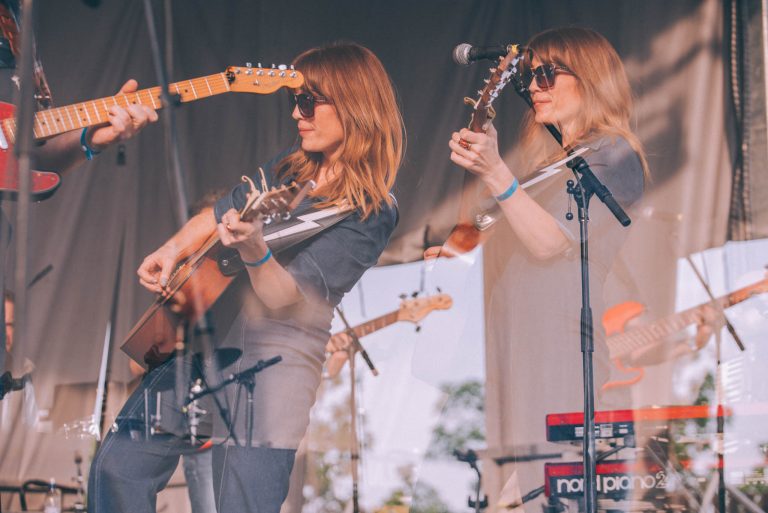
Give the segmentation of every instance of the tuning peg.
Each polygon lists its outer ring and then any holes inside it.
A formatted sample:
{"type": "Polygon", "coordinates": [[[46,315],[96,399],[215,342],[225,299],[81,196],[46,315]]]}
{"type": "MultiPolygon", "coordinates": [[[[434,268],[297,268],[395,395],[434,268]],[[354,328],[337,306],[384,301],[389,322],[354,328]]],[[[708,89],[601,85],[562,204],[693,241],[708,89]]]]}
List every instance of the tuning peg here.
{"type": "Polygon", "coordinates": [[[440,287],[436,287],[436,289],[438,293],[442,293],[442,291],[440,287]]]}
{"type": "Polygon", "coordinates": [[[246,62],[246,66],[247,68],[251,68],[253,67],[251,62],[246,62]]]}
{"type": "Polygon", "coordinates": [[[257,65],[258,68],[261,68],[262,67],[262,63],[260,62],[258,62],[257,65]]]}
{"type": "Polygon", "coordinates": [[[277,67],[273,62],[271,66],[272,69],[276,69],[277,67]]]}
{"type": "Polygon", "coordinates": [[[414,298],[418,297],[419,292],[418,291],[414,291],[411,295],[412,298],[414,298]]]}
{"type": "Polygon", "coordinates": [[[421,326],[418,324],[416,324],[415,328],[415,332],[418,333],[421,331],[421,326]]]}
{"type": "Polygon", "coordinates": [[[408,296],[404,293],[401,293],[399,296],[399,297],[401,300],[405,300],[407,297],[408,296]]]}
{"type": "Polygon", "coordinates": [[[279,66],[278,64],[278,69],[281,70],[286,70],[288,69],[286,65],[284,64],[280,64],[279,66]]]}

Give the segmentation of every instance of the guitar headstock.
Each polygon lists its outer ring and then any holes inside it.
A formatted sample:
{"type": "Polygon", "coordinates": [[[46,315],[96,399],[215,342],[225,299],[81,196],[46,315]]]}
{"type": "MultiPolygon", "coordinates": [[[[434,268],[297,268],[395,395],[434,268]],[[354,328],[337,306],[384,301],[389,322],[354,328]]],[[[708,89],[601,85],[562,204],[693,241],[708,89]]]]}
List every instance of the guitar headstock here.
{"type": "Polygon", "coordinates": [[[767,278],[753,284],[733,292],[728,295],[728,302],[730,306],[741,302],[753,296],[765,293],[768,293],[768,278],[767,278]]]}
{"type": "Polygon", "coordinates": [[[517,73],[517,67],[523,57],[519,45],[512,45],[508,54],[499,60],[496,66],[490,69],[491,74],[485,81],[485,87],[478,92],[478,99],[465,98],[465,103],[473,106],[473,112],[469,127],[473,132],[485,132],[495,116],[495,112],[492,107],[493,101],[498,97],[502,90],[517,73]]]}
{"type": "Polygon", "coordinates": [[[304,76],[292,66],[281,65],[268,68],[262,68],[260,63],[256,68],[249,63],[242,67],[232,66],[227,68],[226,75],[231,91],[236,92],[244,92],[260,94],[270,94],[283,87],[298,88],[304,84],[304,76]]]}
{"type": "Polygon", "coordinates": [[[247,198],[246,204],[240,212],[240,220],[247,221],[260,216],[266,225],[277,219],[286,220],[290,218],[291,213],[305,197],[316,185],[313,180],[301,185],[294,182],[279,187],[267,188],[263,170],[259,169],[262,175],[262,189],[266,192],[261,192],[250,177],[243,176],[242,181],[249,183],[250,189],[247,198]]]}
{"type": "Polygon", "coordinates": [[[442,293],[436,295],[427,297],[403,300],[400,305],[397,316],[399,321],[419,322],[421,320],[434,310],[446,310],[451,308],[453,303],[450,295],[442,293]]]}

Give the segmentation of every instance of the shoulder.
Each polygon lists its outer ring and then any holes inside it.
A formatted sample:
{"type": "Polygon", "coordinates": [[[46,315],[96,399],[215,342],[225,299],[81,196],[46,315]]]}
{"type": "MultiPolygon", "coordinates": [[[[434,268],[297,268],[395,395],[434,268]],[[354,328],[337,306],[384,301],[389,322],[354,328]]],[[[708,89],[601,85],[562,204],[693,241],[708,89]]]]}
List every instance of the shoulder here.
{"type": "Polygon", "coordinates": [[[616,198],[625,206],[634,202],[642,195],[644,187],[644,174],[641,159],[626,139],[618,135],[605,135],[594,139],[586,145],[593,150],[584,157],[592,170],[598,177],[611,191],[616,198]]]}
{"type": "Polygon", "coordinates": [[[353,222],[370,229],[383,229],[389,232],[393,231],[399,220],[399,215],[397,201],[394,195],[390,193],[391,203],[381,202],[377,211],[372,211],[364,220],[361,211],[355,210],[352,215],[348,218],[350,222],[353,222]]]}

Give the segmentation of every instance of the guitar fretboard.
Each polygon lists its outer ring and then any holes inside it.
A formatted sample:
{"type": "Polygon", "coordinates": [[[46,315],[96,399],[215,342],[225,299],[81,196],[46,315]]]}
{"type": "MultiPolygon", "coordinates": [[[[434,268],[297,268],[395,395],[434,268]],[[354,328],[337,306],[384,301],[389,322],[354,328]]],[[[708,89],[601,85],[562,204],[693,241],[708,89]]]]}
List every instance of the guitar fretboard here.
{"type": "Polygon", "coordinates": [[[711,306],[719,310],[723,310],[741,302],[756,294],[765,292],[765,288],[768,283],[767,279],[735,291],[727,295],[716,298],[714,302],[702,304],[658,320],[648,325],[625,332],[609,336],[606,341],[609,348],[610,354],[613,358],[625,356],[633,351],[642,347],[656,343],[669,336],[680,331],[693,324],[704,321],[704,309],[711,306]]]}
{"type": "Polygon", "coordinates": [[[399,311],[394,311],[371,320],[352,328],[355,334],[359,339],[374,332],[392,324],[398,321],[398,317],[399,311]]]}
{"type": "MultiPolygon", "coordinates": [[[[45,138],[86,127],[107,123],[109,119],[109,108],[116,105],[125,108],[131,105],[146,105],[159,110],[162,106],[160,86],[129,93],[120,94],[57,108],[39,111],[35,114],[34,129],[35,138],[45,138]]],[[[178,95],[181,102],[187,102],[220,94],[230,91],[230,82],[225,71],[217,74],[169,84],[169,91],[178,95]]],[[[16,121],[13,117],[2,121],[3,130],[12,143],[15,142],[16,121]]]]}

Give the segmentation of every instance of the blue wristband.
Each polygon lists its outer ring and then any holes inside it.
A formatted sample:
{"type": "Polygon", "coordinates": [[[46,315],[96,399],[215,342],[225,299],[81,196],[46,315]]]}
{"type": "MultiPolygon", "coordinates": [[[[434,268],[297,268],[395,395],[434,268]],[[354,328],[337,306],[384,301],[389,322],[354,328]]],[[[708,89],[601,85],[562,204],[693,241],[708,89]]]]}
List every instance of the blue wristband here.
{"type": "Polygon", "coordinates": [[[93,159],[93,156],[98,154],[101,152],[91,148],[87,143],[86,139],[86,135],[88,127],[85,127],[81,133],[80,140],[81,148],[85,154],[86,159],[90,161],[93,159]]]}
{"type": "Polygon", "coordinates": [[[500,194],[494,198],[499,202],[507,199],[513,195],[517,189],[519,185],[518,179],[515,177],[512,183],[507,190],[500,194]]]}
{"type": "Polygon", "coordinates": [[[243,260],[242,261],[245,266],[254,268],[262,265],[268,261],[272,255],[272,251],[268,247],[267,253],[259,260],[255,262],[250,262],[243,260]]]}

